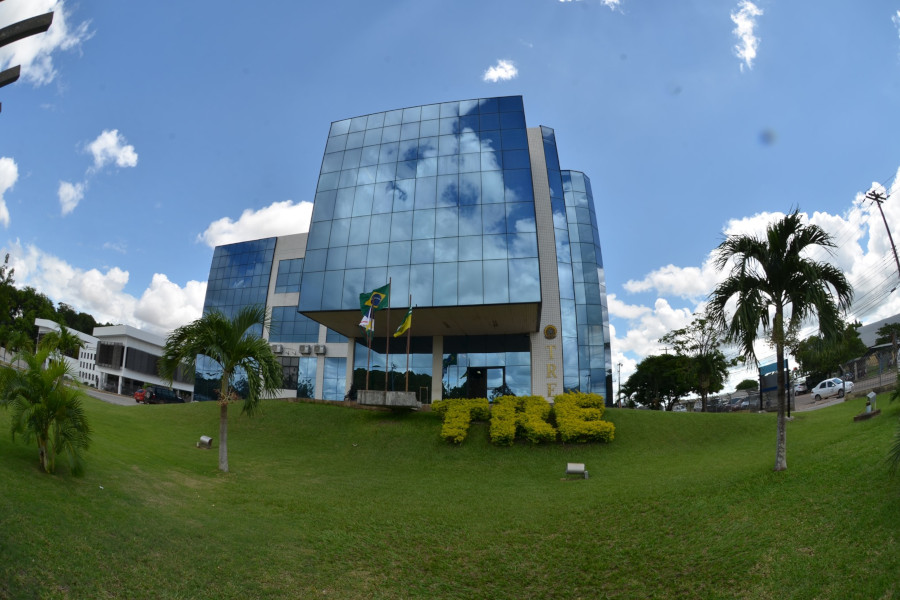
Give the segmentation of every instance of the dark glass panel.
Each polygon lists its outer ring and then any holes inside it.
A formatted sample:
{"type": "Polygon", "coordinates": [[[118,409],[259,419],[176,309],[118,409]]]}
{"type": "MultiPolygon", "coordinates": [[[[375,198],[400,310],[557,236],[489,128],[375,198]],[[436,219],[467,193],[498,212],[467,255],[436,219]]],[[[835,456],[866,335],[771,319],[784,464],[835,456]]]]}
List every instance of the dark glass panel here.
{"type": "Polygon", "coordinates": [[[489,130],[496,130],[500,129],[499,115],[495,113],[491,114],[486,114],[482,113],[480,116],[480,130],[486,131],[489,130]]]}
{"type": "Polygon", "coordinates": [[[500,127],[505,130],[510,129],[523,129],[526,127],[526,123],[524,113],[516,111],[517,112],[508,112],[500,114],[500,127]]]}
{"type": "Polygon", "coordinates": [[[318,310],[322,308],[322,292],[324,277],[324,271],[316,272],[304,272],[302,279],[301,287],[300,302],[299,307],[303,310],[318,310]]]}
{"type": "Polygon", "coordinates": [[[533,203],[526,203],[520,202],[506,204],[507,227],[509,232],[521,233],[528,232],[536,232],[536,225],[534,207],[533,203]]]}
{"type": "Polygon", "coordinates": [[[344,274],[343,293],[341,303],[341,309],[359,309],[359,294],[364,293],[365,271],[362,267],[358,269],[347,269],[344,274]]]}
{"type": "Polygon", "coordinates": [[[327,254],[327,249],[321,248],[322,249],[307,250],[305,258],[305,271],[310,272],[326,270],[325,269],[327,254]]]}
{"type": "Polygon", "coordinates": [[[511,96],[507,97],[502,97],[498,98],[499,110],[501,112],[524,111],[522,97],[520,96],[511,96]]]}
{"type": "Polygon", "coordinates": [[[530,169],[530,157],[527,150],[508,150],[503,152],[503,164],[505,169],[530,169]]]}
{"type": "Polygon", "coordinates": [[[337,193],[333,190],[322,192],[316,194],[314,202],[314,207],[312,221],[315,222],[329,220],[333,217],[334,212],[335,200],[337,193]]]}
{"type": "Polygon", "coordinates": [[[487,98],[479,100],[479,110],[481,115],[484,115],[488,113],[494,113],[498,112],[499,108],[498,98],[487,98]]]}
{"type": "Polygon", "coordinates": [[[332,303],[342,296],[344,277],[344,271],[342,270],[332,270],[326,271],[323,288],[323,297],[328,299],[328,303],[332,303]]]}
{"type": "Polygon", "coordinates": [[[376,268],[366,268],[366,275],[364,291],[372,290],[385,285],[388,283],[387,268],[385,267],[378,267],[376,268]]]}
{"type": "Polygon", "coordinates": [[[527,150],[527,137],[525,129],[506,129],[501,132],[503,150],[523,149],[527,150]]]}
{"type": "Polygon", "coordinates": [[[519,169],[515,170],[504,170],[505,198],[506,202],[528,202],[533,203],[533,191],[531,173],[530,169],[519,169]]]}
{"type": "Polygon", "coordinates": [[[327,221],[323,221],[318,224],[314,224],[310,229],[307,240],[307,249],[323,248],[327,247],[330,233],[330,225],[327,221]]]}

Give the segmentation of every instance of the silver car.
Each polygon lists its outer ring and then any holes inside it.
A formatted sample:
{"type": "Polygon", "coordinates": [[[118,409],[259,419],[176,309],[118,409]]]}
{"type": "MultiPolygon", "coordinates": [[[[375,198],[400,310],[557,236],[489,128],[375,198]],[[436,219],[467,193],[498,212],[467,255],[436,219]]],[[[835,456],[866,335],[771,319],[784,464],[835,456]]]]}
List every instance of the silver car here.
{"type": "Polygon", "coordinates": [[[847,393],[851,392],[853,388],[853,381],[844,381],[839,378],[831,378],[823,381],[813,388],[812,393],[814,400],[819,400],[835,396],[841,399],[847,393]]]}

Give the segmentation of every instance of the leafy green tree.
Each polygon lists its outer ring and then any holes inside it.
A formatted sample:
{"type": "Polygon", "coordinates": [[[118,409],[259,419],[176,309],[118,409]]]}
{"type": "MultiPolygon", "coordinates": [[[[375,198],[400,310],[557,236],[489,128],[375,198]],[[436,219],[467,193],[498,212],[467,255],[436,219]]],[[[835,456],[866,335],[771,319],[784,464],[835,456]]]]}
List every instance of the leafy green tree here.
{"type": "Polygon", "coordinates": [[[29,332],[19,329],[14,329],[9,332],[6,338],[7,349],[14,352],[25,353],[30,353],[34,351],[34,342],[29,332]]]}
{"type": "Polygon", "coordinates": [[[829,339],[819,335],[813,335],[798,343],[792,351],[798,363],[801,371],[809,374],[809,378],[814,381],[820,381],[828,377],[836,370],[840,369],[843,364],[853,359],[861,357],[866,353],[867,348],[860,338],[858,328],[862,326],[860,322],[850,323],[842,321],[840,334],[836,337],[829,339]]]}
{"type": "Polygon", "coordinates": [[[712,292],[707,311],[716,326],[726,332],[726,340],[737,345],[744,358],[759,363],[754,345],[761,336],[776,349],[778,408],[775,471],[786,470],[786,375],[783,367],[786,346],[792,333],[797,332],[804,321],[817,315],[820,333],[826,338],[833,339],[843,331],[840,312],[848,308],[854,294],[842,271],[830,264],[809,258],[806,253],[815,248],[829,249],[835,246],[830,236],[818,226],[804,224],[798,210],[767,226],[765,237],[746,235],[731,235],[716,249],[715,264],[721,270],[731,266],[728,276],[712,292]]]}
{"type": "Polygon", "coordinates": [[[896,334],[896,339],[900,344],[900,322],[893,323],[888,323],[879,327],[876,333],[876,340],[875,344],[879,345],[891,343],[894,341],[894,337],[896,334]]]}
{"type": "Polygon", "coordinates": [[[701,397],[701,412],[707,412],[708,395],[723,390],[728,373],[728,362],[719,348],[722,334],[705,315],[696,318],[686,327],[672,331],[661,338],[660,342],[673,346],[675,353],[689,358],[690,389],[701,397]]]}
{"type": "Polygon", "coordinates": [[[682,355],[671,355],[666,354],[648,356],[640,362],[635,370],[622,387],[622,393],[633,401],[643,404],[654,410],[672,410],[676,402],[691,391],[690,379],[691,374],[690,358],[682,355]]]}
{"type": "Polygon", "coordinates": [[[749,379],[744,379],[736,385],[736,391],[753,391],[758,390],[759,386],[759,382],[757,380],[749,379]]]}
{"type": "Polygon", "coordinates": [[[26,442],[37,440],[41,468],[48,473],[55,472],[55,458],[61,454],[65,456],[73,474],[80,475],[84,469],[80,451],[89,448],[91,431],[81,402],[85,395],[80,388],[66,381],[71,378],[71,372],[65,361],[51,356],[49,349],[45,348],[34,354],[20,352],[18,363],[24,368],[0,367],[0,404],[11,408],[11,437],[21,434],[26,442]]]}
{"type": "Polygon", "coordinates": [[[232,319],[216,309],[190,323],[177,329],[169,335],[159,365],[160,374],[171,383],[179,367],[184,364],[190,372],[195,372],[198,355],[205,355],[217,363],[222,369],[218,400],[220,409],[219,456],[219,470],[228,472],[227,437],[227,410],[230,403],[239,399],[235,388],[247,386],[243,402],[242,413],[252,416],[257,410],[262,396],[272,396],[282,388],[282,368],[266,340],[259,335],[260,329],[268,329],[269,323],[265,308],[260,306],[243,307],[232,319]]]}
{"type": "Polygon", "coordinates": [[[51,353],[57,351],[61,354],[73,358],[77,358],[79,350],[84,347],[84,341],[64,325],[60,325],[59,331],[51,331],[45,334],[40,341],[40,347],[49,349],[51,353]]]}

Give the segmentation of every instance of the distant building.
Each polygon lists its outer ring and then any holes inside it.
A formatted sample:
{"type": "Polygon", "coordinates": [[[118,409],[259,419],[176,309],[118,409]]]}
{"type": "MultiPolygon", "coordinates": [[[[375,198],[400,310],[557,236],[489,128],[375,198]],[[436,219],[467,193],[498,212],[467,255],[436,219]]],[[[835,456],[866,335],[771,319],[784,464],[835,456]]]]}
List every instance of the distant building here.
{"type": "MultiPolygon", "coordinates": [[[[320,171],[309,232],[216,247],[211,265],[204,310],[219,309],[230,316],[247,304],[265,305],[272,313],[272,328],[264,333],[284,366],[285,394],[341,401],[352,387],[362,388],[367,367],[373,372],[373,388],[404,389],[407,339],[390,337],[412,304],[410,387],[424,403],[449,394],[483,398],[505,392],[550,397],[567,390],[591,391],[612,399],[610,342],[603,263],[590,179],[581,172],[560,169],[554,130],[546,127],[526,127],[522,97],[514,96],[428,104],[332,122],[320,171]],[[391,282],[390,309],[375,312],[375,334],[370,353],[360,329],[360,296],[391,282]]],[[[196,396],[214,398],[219,368],[201,357],[196,372],[196,396]]]]}

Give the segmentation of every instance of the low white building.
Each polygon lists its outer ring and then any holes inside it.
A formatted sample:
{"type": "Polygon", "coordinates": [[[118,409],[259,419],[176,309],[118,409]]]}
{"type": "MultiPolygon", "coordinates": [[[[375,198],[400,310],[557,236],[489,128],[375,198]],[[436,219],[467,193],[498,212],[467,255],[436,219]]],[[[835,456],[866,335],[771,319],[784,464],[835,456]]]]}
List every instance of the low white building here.
{"type": "MultiPolygon", "coordinates": [[[[67,328],[70,333],[78,337],[83,343],[77,359],[69,356],[64,356],[65,361],[69,364],[71,371],[76,375],[78,380],[87,385],[95,388],[99,387],[99,378],[95,361],[98,338],[73,329],[67,328]]],[[[59,332],[61,328],[59,324],[51,320],[36,318],[35,323],[38,329],[38,341],[44,335],[51,332],[59,332]]]]}

